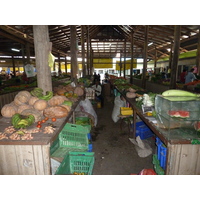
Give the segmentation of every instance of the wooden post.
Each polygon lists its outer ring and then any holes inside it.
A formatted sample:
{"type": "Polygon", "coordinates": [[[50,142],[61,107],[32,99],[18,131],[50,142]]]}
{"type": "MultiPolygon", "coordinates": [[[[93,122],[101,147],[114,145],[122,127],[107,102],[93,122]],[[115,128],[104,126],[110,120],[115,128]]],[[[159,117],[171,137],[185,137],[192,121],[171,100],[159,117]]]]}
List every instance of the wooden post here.
{"type": "Polygon", "coordinates": [[[67,75],[67,59],[65,55],[65,72],[67,75]]]}
{"type": "Polygon", "coordinates": [[[91,75],[90,72],[90,62],[89,64],[90,60],[90,56],[89,43],[89,27],[87,27],[87,74],[90,75],[91,75]]]}
{"type": "Polygon", "coordinates": [[[126,38],[124,41],[124,70],[123,68],[124,75],[124,79],[126,75],[126,38]]]}
{"type": "Polygon", "coordinates": [[[147,64],[147,58],[148,44],[148,33],[149,27],[147,24],[145,27],[145,34],[144,49],[144,57],[143,55],[144,59],[143,64],[143,68],[142,83],[142,88],[145,89],[146,89],[146,78],[147,64]]]}
{"type": "Polygon", "coordinates": [[[169,68],[171,69],[172,68],[172,64],[173,52],[173,42],[171,42],[171,46],[169,58],[169,68]]]}
{"type": "Polygon", "coordinates": [[[23,66],[23,70],[25,73],[25,69],[24,66],[28,63],[25,61],[25,57],[24,46],[25,45],[21,44],[22,54],[22,60],[23,66]]]}
{"type": "Polygon", "coordinates": [[[155,46],[155,54],[154,67],[154,72],[155,74],[155,70],[157,66],[157,48],[155,46]]]}
{"type": "Polygon", "coordinates": [[[15,63],[14,56],[12,54],[12,59],[13,71],[14,76],[16,76],[15,63]]]}
{"type": "Polygon", "coordinates": [[[77,50],[76,35],[77,34],[76,31],[76,26],[74,25],[70,25],[70,44],[71,60],[71,80],[75,81],[76,83],[77,79],[78,70],[77,55],[77,50]]]}
{"type": "Polygon", "coordinates": [[[56,57],[54,63],[53,67],[53,71],[56,71],[56,57]]]}
{"type": "MultiPolygon", "coordinates": [[[[93,62],[93,51],[91,45],[90,46],[90,74],[92,75],[94,73],[93,62]]],[[[90,42],[90,44],[91,44],[91,43],[90,42]]]]}
{"type": "Polygon", "coordinates": [[[58,74],[61,75],[61,64],[60,57],[60,53],[58,53],[58,74]]]}
{"type": "Polygon", "coordinates": [[[43,89],[45,95],[46,91],[52,91],[52,84],[50,68],[48,65],[49,49],[49,38],[48,25],[33,25],[34,44],[35,53],[36,59],[37,77],[37,85],[38,87],[43,89]]]}
{"type": "Polygon", "coordinates": [[[200,30],[199,28],[198,39],[197,49],[196,60],[197,74],[198,76],[200,73],[200,30]]]}
{"type": "Polygon", "coordinates": [[[130,73],[130,82],[132,85],[133,81],[133,29],[131,32],[131,60],[130,73]]]}
{"type": "Polygon", "coordinates": [[[179,54],[180,40],[181,30],[181,26],[179,25],[175,25],[174,28],[174,48],[173,48],[174,50],[172,58],[171,75],[170,81],[170,85],[169,88],[171,89],[175,89],[176,87],[176,80],[178,64],[179,54]]]}
{"type": "Polygon", "coordinates": [[[26,62],[30,64],[30,44],[27,42],[25,46],[26,48],[26,62]]]}
{"type": "Polygon", "coordinates": [[[122,51],[120,49],[120,76],[121,78],[122,65],[122,51]]]}
{"type": "Polygon", "coordinates": [[[83,77],[87,76],[86,75],[86,71],[85,60],[85,47],[84,43],[85,45],[84,34],[85,29],[83,25],[81,25],[81,42],[82,56],[82,69],[83,77]]]}

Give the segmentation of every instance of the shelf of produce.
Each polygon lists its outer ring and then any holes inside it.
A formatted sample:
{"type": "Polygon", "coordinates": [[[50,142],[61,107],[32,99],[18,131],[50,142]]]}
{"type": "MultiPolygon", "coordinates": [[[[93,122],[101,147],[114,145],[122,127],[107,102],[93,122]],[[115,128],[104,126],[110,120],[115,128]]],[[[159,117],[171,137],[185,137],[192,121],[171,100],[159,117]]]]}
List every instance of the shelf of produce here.
{"type": "MultiPolygon", "coordinates": [[[[3,175],[51,175],[50,151],[50,147],[51,145],[65,125],[73,115],[74,112],[77,106],[82,99],[83,98],[79,98],[77,102],[74,103],[67,117],[58,119],[54,123],[50,119],[43,124],[39,132],[35,133],[32,133],[32,140],[18,140],[4,139],[0,140],[0,174],[3,175]],[[49,134],[44,132],[44,128],[50,125],[47,123],[53,124],[55,128],[54,132],[49,134]]],[[[11,121],[1,116],[0,121],[0,132],[3,132],[5,128],[11,126],[11,121]]],[[[30,126],[27,130],[35,129],[37,124],[33,124],[35,125],[30,126]]]]}
{"type": "MultiPolygon", "coordinates": [[[[192,144],[190,139],[177,138],[173,139],[168,139],[162,132],[157,129],[155,124],[152,123],[142,111],[142,110],[137,107],[135,99],[130,99],[128,98],[122,93],[118,90],[124,97],[133,109],[133,122],[135,125],[136,121],[136,115],[138,115],[145,124],[153,131],[156,136],[160,138],[161,141],[165,144],[167,148],[166,163],[165,175],[199,175],[200,173],[200,161],[199,163],[200,157],[200,145],[199,143],[195,144],[192,144]]],[[[133,130],[133,137],[135,137],[135,130],[133,130]]]]}
{"type": "MultiPolygon", "coordinates": [[[[72,115],[75,109],[79,103],[81,99],[80,99],[76,102],[75,102],[70,111],[67,117],[58,119],[54,122],[50,121],[52,120],[50,119],[43,124],[38,133],[32,133],[33,139],[29,140],[18,140],[4,139],[0,140],[0,145],[45,145],[49,143],[52,143],[58,135],[59,133],[67,122],[69,121],[69,119],[72,115]],[[55,128],[55,129],[53,133],[52,134],[44,133],[44,128],[52,124],[55,128]]],[[[4,132],[2,131],[9,126],[12,126],[10,118],[6,118],[2,117],[0,119],[0,132],[4,132]]],[[[37,128],[35,123],[28,128],[28,130],[35,129],[37,128]]]]}

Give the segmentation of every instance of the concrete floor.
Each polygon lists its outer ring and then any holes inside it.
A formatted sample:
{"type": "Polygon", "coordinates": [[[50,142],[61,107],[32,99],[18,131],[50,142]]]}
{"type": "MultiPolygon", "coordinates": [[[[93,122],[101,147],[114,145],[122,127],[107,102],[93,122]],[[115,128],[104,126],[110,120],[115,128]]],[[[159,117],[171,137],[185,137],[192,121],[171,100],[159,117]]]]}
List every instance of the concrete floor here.
{"type": "MultiPolygon", "coordinates": [[[[95,153],[95,162],[93,170],[93,175],[124,175],[137,174],[143,169],[153,169],[152,158],[152,154],[147,157],[143,158],[139,157],[134,145],[129,139],[128,130],[126,126],[123,126],[123,132],[120,131],[120,119],[118,122],[114,123],[112,119],[112,112],[114,105],[114,95],[104,97],[104,108],[95,108],[96,113],[98,117],[98,122],[96,127],[92,128],[91,132],[93,144],[93,150],[95,153]]],[[[153,153],[155,153],[155,139],[149,137],[148,141],[151,145],[153,149],[153,153]]]]}

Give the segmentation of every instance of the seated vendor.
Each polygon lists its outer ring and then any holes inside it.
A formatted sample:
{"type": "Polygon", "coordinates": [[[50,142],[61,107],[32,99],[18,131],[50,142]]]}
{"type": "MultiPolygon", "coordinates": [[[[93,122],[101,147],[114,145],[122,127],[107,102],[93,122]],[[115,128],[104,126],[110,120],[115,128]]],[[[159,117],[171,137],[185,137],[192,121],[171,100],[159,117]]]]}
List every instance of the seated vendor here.
{"type": "Polygon", "coordinates": [[[102,88],[98,80],[96,80],[95,83],[96,84],[91,87],[95,90],[95,95],[97,100],[101,101],[101,106],[103,107],[104,102],[102,94],[102,88]]]}

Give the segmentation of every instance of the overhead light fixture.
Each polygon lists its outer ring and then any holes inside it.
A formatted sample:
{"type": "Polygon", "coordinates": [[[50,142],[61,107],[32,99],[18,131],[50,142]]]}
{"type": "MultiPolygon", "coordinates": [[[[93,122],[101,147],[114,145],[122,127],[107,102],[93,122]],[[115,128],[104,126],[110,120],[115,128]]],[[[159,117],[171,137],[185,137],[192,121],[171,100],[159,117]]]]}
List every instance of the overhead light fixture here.
{"type": "Polygon", "coordinates": [[[12,48],[11,50],[13,51],[20,52],[20,50],[18,49],[12,48]]]}
{"type": "Polygon", "coordinates": [[[152,42],[147,45],[149,46],[153,44],[154,43],[152,42]]]}
{"type": "Polygon", "coordinates": [[[4,60],[0,60],[1,63],[5,63],[7,61],[4,60]]]}

